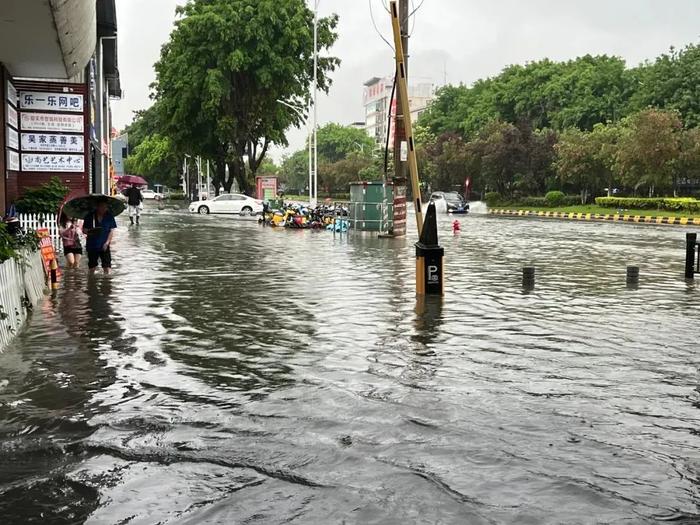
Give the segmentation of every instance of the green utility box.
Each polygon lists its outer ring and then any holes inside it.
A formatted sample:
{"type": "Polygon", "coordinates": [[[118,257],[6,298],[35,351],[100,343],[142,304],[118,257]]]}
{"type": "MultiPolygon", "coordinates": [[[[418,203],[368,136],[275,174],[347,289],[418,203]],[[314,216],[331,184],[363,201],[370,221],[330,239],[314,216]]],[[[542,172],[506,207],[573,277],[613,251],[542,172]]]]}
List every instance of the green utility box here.
{"type": "Polygon", "coordinates": [[[351,183],[350,188],[349,219],[351,228],[361,231],[389,231],[393,223],[393,184],[380,182],[361,182],[357,183],[351,183]]]}

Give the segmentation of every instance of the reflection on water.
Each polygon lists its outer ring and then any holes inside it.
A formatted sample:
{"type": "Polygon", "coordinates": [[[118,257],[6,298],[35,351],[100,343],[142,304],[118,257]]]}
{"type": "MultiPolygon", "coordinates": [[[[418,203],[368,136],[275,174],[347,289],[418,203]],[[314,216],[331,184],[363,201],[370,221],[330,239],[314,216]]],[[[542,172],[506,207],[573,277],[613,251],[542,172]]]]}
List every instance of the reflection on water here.
{"type": "Polygon", "coordinates": [[[0,514],[7,523],[456,523],[697,523],[700,479],[699,394],[695,326],[700,291],[683,280],[684,229],[498,219],[477,215],[461,218],[462,234],[451,235],[451,217],[441,224],[446,252],[447,298],[416,301],[413,292],[413,240],[380,240],[371,235],[277,230],[233,219],[164,214],[146,216],[140,229],[120,225],[114,250],[116,271],[110,278],[67,272],[60,292],[37,307],[29,326],[0,358],[0,514]],[[526,265],[537,266],[537,287],[523,294],[521,269],[526,265]],[[627,265],[641,266],[639,286],[629,290],[624,276],[627,265]]]}

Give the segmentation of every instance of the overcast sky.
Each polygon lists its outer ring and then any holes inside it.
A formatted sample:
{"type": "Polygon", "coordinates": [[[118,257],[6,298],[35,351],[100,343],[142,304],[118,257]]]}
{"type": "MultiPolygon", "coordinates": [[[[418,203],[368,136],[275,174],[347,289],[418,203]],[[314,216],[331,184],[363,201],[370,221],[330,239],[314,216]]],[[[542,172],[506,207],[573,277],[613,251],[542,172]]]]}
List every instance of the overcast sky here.
{"type": "MultiPolygon", "coordinates": [[[[415,17],[410,47],[409,75],[417,81],[427,79],[441,86],[446,78],[449,83],[470,83],[479,78],[496,74],[507,65],[545,58],[569,59],[586,53],[620,55],[631,65],[653,58],[671,47],[700,41],[700,0],[425,0],[415,17]]],[[[393,53],[374,29],[370,12],[370,2],[380,32],[391,41],[390,19],[383,7],[383,0],[320,0],[320,16],[336,12],[340,17],[339,40],[331,52],[343,61],[333,77],[334,84],[330,93],[319,101],[319,124],[331,121],[347,124],[364,119],[362,100],[363,82],[371,77],[393,74],[393,53]]],[[[121,128],[132,120],[133,111],[149,107],[149,84],[154,81],[153,65],[172,28],[176,6],[185,0],[118,0],[119,62],[124,99],[114,103],[115,127],[121,128]]],[[[291,129],[288,134],[291,151],[303,147],[306,131],[291,129]]],[[[278,149],[273,155],[278,159],[284,152],[278,149]]]]}

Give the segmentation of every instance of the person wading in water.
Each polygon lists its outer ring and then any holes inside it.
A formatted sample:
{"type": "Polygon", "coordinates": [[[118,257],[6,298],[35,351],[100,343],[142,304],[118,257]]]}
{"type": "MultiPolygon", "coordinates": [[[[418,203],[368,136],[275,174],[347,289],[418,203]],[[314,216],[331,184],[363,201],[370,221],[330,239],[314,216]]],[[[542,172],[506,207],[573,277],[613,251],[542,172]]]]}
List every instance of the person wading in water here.
{"type": "Polygon", "coordinates": [[[107,199],[98,201],[95,211],[88,214],[84,221],[83,230],[87,237],[86,247],[88,258],[88,267],[91,274],[95,272],[99,260],[105,274],[109,274],[111,270],[111,252],[110,248],[114,232],[117,226],[114,216],[110,214],[107,199]]]}
{"type": "Polygon", "coordinates": [[[83,251],[76,222],[78,222],[61,213],[60,222],[60,226],[59,230],[64,250],[64,254],[68,267],[72,269],[79,267],[83,251]]]}
{"type": "Polygon", "coordinates": [[[142,205],[144,199],[142,193],[136,185],[133,185],[126,190],[125,195],[128,200],[129,216],[131,224],[140,224],[140,217],[142,205]]]}

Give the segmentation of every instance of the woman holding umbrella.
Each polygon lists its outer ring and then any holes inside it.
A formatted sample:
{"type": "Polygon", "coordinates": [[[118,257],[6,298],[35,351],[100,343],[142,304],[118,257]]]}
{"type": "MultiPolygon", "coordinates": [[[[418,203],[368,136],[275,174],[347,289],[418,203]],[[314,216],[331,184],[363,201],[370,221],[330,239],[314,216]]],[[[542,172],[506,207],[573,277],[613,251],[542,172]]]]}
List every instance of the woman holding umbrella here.
{"type": "Polygon", "coordinates": [[[112,266],[111,247],[114,231],[117,227],[115,217],[124,211],[124,204],[117,199],[103,195],[91,195],[70,200],[64,207],[64,212],[71,217],[84,217],[83,230],[87,237],[86,248],[88,259],[88,266],[90,273],[94,273],[100,262],[105,274],[109,274],[112,266]]]}

